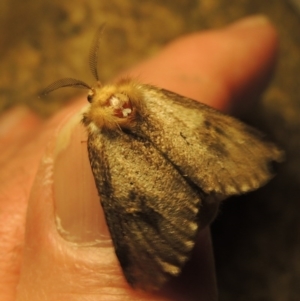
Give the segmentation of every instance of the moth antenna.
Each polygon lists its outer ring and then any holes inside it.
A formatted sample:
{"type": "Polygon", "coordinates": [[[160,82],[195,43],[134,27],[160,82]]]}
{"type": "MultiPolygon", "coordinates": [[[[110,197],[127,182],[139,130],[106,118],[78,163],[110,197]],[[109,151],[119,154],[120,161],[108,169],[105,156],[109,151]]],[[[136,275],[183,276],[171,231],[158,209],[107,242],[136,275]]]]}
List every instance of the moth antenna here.
{"type": "Polygon", "coordinates": [[[52,92],[52,91],[65,87],[73,87],[78,88],[91,89],[91,87],[83,81],[71,78],[64,78],[54,82],[45,88],[39,95],[41,96],[45,96],[52,92]]]}
{"type": "Polygon", "coordinates": [[[99,42],[103,32],[104,26],[105,28],[105,23],[98,28],[98,29],[95,35],[90,49],[89,58],[89,64],[91,72],[94,77],[97,81],[99,81],[98,68],[97,69],[98,62],[99,46],[99,42]]]}

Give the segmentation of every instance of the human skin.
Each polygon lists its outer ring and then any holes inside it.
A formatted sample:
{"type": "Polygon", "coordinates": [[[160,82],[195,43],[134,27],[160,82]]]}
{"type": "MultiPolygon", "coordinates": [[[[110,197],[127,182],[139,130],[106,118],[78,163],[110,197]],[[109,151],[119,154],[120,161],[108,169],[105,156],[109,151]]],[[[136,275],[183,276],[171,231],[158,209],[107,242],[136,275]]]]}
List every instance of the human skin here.
{"type": "MultiPolygon", "coordinates": [[[[80,98],[59,112],[49,120],[45,121],[26,108],[14,108],[2,115],[0,128],[0,300],[11,301],[36,301],[51,300],[55,301],[96,300],[110,301],[125,300],[203,300],[207,301],[216,300],[217,292],[209,228],[201,231],[191,260],[178,278],[171,281],[160,292],[149,293],[133,290],[124,279],[112,246],[89,165],[86,147],[86,134],[80,122],[80,110],[86,103],[86,99],[80,98]]],[[[225,28],[195,33],[178,39],[165,47],[160,53],[134,67],[123,74],[137,79],[141,82],[159,86],[210,105],[226,112],[240,112],[250,107],[268,82],[273,72],[278,44],[277,34],[271,23],[263,15],[244,19],[225,28]]]]}

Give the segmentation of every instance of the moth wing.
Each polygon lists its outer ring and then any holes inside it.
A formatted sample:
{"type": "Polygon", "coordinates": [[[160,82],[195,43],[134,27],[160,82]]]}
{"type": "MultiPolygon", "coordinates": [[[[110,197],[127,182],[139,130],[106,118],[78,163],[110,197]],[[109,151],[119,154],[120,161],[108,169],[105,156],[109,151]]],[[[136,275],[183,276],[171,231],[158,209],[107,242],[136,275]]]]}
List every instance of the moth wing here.
{"type": "Polygon", "coordinates": [[[181,174],[187,177],[208,194],[214,193],[228,196],[243,193],[254,190],[263,185],[273,176],[269,165],[274,161],[283,161],[283,153],[274,144],[264,141],[261,134],[256,130],[237,120],[203,104],[168,91],[145,85],[143,87],[145,105],[148,113],[143,116],[143,122],[139,123],[138,128],[139,134],[146,136],[179,170],[181,174]]]}
{"type": "Polygon", "coordinates": [[[105,133],[97,135],[89,135],[88,144],[89,155],[93,173],[115,249],[116,253],[128,282],[133,286],[148,290],[157,289],[172,276],[177,276],[180,272],[182,267],[187,260],[194,245],[198,228],[198,215],[201,201],[199,193],[191,188],[170,162],[163,157],[150,142],[122,132],[116,133],[105,133]]]}

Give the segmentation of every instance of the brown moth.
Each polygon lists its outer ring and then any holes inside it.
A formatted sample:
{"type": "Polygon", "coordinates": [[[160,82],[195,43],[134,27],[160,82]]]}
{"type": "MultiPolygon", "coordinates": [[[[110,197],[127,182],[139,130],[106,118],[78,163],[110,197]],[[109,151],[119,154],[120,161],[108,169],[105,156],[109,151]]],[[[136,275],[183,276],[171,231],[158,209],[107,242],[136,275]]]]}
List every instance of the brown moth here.
{"type": "Polygon", "coordinates": [[[97,82],[93,87],[79,80],[67,78],[55,82],[42,91],[43,96],[61,87],[81,87],[89,90],[87,98],[90,104],[83,116],[82,121],[88,131],[88,153],[93,174],[117,256],[126,278],[131,286],[147,290],[159,289],[169,279],[180,274],[181,270],[190,257],[198,232],[206,226],[214,217],[221,199],[255,190],[268,182],[273,176],[270,166],[272,162],[282,162],[284,154],[274,144],[264,141],[261,134],[247,125],[235,119],[196,101],[150,85],[141,84],[131,79],[123,79],[114,84],[100,85],[97,69],[98,46],[102,28],[97,31],[90,53],[90,68],[97,82]]]}

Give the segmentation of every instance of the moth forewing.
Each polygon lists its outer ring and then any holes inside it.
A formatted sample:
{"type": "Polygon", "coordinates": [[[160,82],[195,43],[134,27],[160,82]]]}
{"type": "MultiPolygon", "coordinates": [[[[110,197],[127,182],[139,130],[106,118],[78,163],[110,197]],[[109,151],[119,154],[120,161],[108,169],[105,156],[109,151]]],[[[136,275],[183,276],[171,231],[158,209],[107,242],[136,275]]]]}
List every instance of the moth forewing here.
{"type": "Polygon", "coordinates": [[[148,290],[159,289],[170,277],[179,275],[184,264],[188,259],[193,248],[198,230],[198,222],[201,199],[200,193],[191,187],[174,167],[148,140],[120,131],[109,131],[104,131],[101,135],[93,134],[89,135],[88,144],[88,151],[94,177],[106,218],[116,250],[117,255],[127,280],[132,286],[148,290]]]}
{"type": "Polygon", "coordinates": [[[146,134],[152,142],[178,169],[207,194],[216,194],[227,196],[244,193],[258,188],[266,183],[273,175],[270,166],[272,162],[282,162],[285,154],[274,144],[263,140],[262,135],[257,131],[230,116],[221,113],[203,104],[168,91],[147,85],[145,85],[145,99],[148,115],[135,129],[136,133],[146,134]]]}

